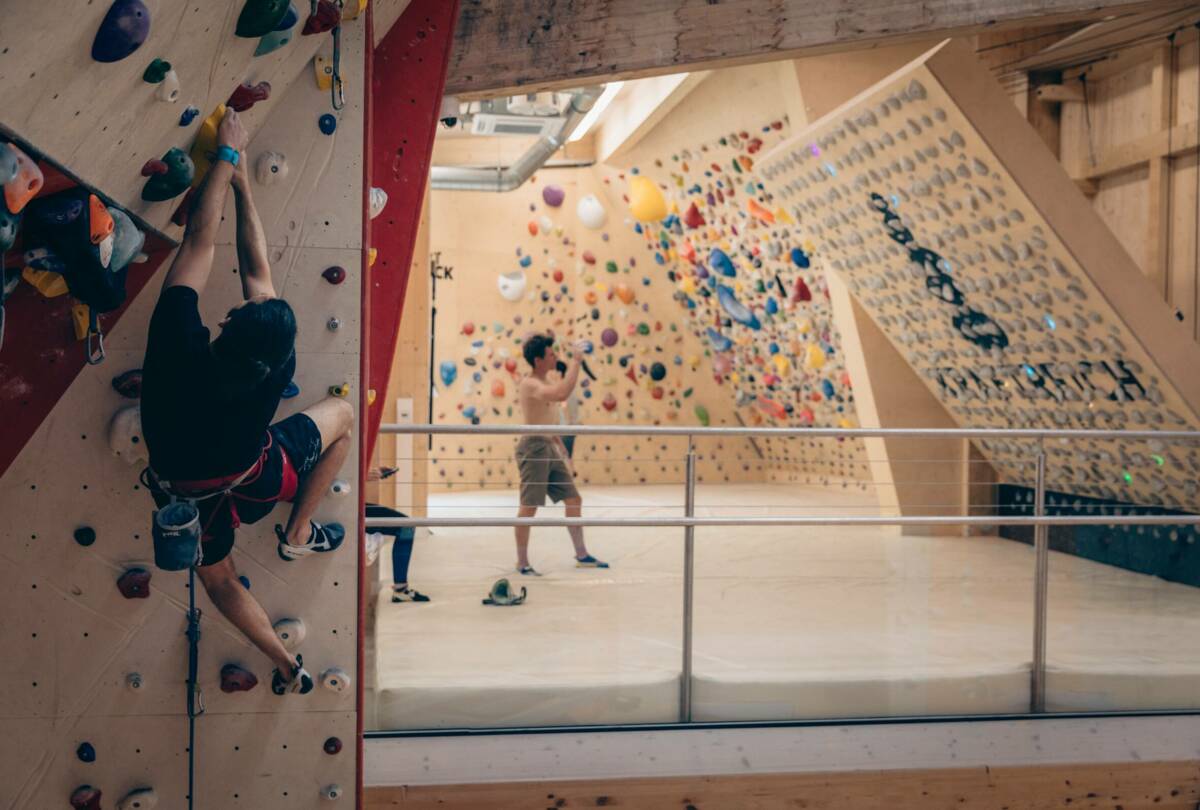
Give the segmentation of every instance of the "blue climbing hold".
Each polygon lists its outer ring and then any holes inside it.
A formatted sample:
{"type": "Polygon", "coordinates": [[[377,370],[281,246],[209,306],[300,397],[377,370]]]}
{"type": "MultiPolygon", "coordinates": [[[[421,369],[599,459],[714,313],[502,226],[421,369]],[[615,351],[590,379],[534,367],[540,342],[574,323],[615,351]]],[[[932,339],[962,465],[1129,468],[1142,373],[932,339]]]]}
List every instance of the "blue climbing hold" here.
{"type": "Polygon", "coordinates": [[[94,39],[91,54],[94,60],[104,63],[111,63],[119,61],[131,55],[144,43],[149,34],[151,20],[150,11],[142,0],[115,0],[101,23],[94,39]]]}
{"type": "Polygon", "coordinates": [[[255,57],[266,55],[275,51],[289,44],[293,37],[293,33],[290,29],[271,31],[262,37],[259,42],[254,53],[255,57]]]}
{"type": "Polygon", "coordinates": [[[185,127],[191,124],[199,114],[199,109],[193,106],[188,106],[181,115],[179,120],[179,124],[181,127],[185,127]]]}
{"type": "Polygon", "coordinates": [[[250,590],[251,586],[250,581],[245,575],[239,575],[238,579],[243,586],[246,590],[250,590]]]}
{"type": "Polygon", "coordinates": [[[725,252],[718,248],[713,248],[709,256],[708,264],[713,271],[727,277],[733,277],[737,274],[731,259],[725,252]]]}
{"type": "Polygon", "coordinates": [[[809,268],[811,263],[809,258],[805,251],[798,247],[791,250],[791,261],[798,267],[804,269],[809,268]]]}
{"type": "Polygon", "coordinates": [[[296,25],[299,19],[299,13],[294,4],[289,2],[288,7],[279,23],[274,30],[277,31],[285,31],[289,30],[296,25]]]}
{"type": "Polygon", "coordinates": [[[79,760],[85,763],[91,763],[95,761],[96,757],[96,752],[94,746],[88,742],[83,742],[78,747],[76,753],[79,760]]]}
{"type": "Polygon", "coordinates": [[[766,312],[771,315],[777,314],[779,310],[778,303],[774,297],[768,297],[765,307],[766,312]]]}
{"type": "Polygon", "coordinates": [[[457,377],[457,368],[455,362],[451,360],[445,360],[440,363],[439,368],[439,375],[444,385],[448,387],[453,384],[457,377]]]}
{"type": "Polygon", "coordinates": [[[282,398],[287,399],[293,398],[299,395],[300,389],[294,380],[288,383],[281,395],[282,398]]]}
{"type": "Polygon", "coordinates": [[[756,331],[761,328],[761,324],[752,311],[738,300],[733,290],[725,285],[718,285],[717,290],[718,302],[731,319],[756,331]]]}
{"type": "Polygon", "coordinates": [[[522,257],[519,261],[519,265],[523,268],[527,268],[531,266],[532,262],[532,257],[527,255],[522,257]]]}
{"type": "Polygon", "coordinates": [[[464,417],[470,420],[475,420],[477,416],[477,411],[474,405],[464,408],[462,412],[464,417]]]}
{"type": "Polygon", "coordinates": [[[331,114],[327,113],[320,116],[318,123],[320,131],[326,135],[330,135],[337,129],[337,119],[331,114]]]}
{"type": "Polygon", "coordinates": [[[733,341],[710,326],[707,330],[707,336],[711,344],[716,351],[721,352],[729,351],[733,345],[733,341]]]}

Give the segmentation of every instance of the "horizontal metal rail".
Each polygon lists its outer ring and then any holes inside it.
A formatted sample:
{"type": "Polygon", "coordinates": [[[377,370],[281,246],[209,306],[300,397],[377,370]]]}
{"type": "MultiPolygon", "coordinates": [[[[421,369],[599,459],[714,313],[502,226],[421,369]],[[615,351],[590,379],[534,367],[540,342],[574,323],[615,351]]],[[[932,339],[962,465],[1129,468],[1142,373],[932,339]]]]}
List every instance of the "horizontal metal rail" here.
{"type": "Polygon", "coordinates": [[[1200,441],[1200,431],[1111,430],[1064,430],[991,428],[969,429],[897,428],[817,428],[687,427],[605,425],[465,425],[403,424],[387,423],[380,426],[380,433],[418,435],[522,435],[594,436],[727,437],[782,438],[792,437],[847,438],[924,438],[1082,440],[1179,441],[1200,441]]]}
{"type": "Polygon", "coordinates": [[[370,517],[365,519],[366,528],[375,528],[532,527],[655,527],[663,528],[765,526],[1070,526],[1096,525],[1165,526],[1200,525],[1200,515],[1181,515],[1081,516],[805,516],[696,517],[566,518],[466,517],[458,518],[418,517],[414,518],[370,517]]]}

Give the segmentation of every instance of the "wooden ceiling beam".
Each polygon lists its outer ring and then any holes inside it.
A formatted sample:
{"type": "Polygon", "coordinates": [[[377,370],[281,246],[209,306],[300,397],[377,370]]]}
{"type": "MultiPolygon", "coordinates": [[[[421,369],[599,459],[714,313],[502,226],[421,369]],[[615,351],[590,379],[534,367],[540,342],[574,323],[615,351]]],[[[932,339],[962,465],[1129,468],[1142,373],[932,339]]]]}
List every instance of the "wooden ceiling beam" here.
{"type": "Polygon", "coordinates": [[[968,34],[1017,26],[1103,18],[1116,13],[1179,5],[1169,0],[1142,2],[1119,0],[866,0],[852,4],[837,0],[520,0],[463,0],[445,91],[466,99],[569,87],[601,80],[627,79],[751,63],[935,37],[968,34]]]}

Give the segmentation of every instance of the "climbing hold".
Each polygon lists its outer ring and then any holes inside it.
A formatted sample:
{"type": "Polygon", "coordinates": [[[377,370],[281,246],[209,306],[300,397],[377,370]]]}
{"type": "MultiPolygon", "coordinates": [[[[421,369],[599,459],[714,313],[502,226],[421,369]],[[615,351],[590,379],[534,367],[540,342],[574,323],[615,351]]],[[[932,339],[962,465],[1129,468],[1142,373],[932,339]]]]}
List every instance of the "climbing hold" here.
{"type": "Polygon", "coordinates": [[[629,287],[623,283],[616,285],[614,291],[617,297],[625,304],[631,304],[635,299],[635,292],[629,287]]]}
{"type": "Polygon", "coordinates": [[[713,348],[719,352],[725,352],[732,348],[732,340],[722,334],[714,328],[709,327],[706,332],[708,338],[713,348]]]}
{"type": "Polygon", "coordinates": [[[348,494],[352,491],[352,487],[349,481],[342,479],[335,479],[330,486],[330,492],[334,495],[344,495],[348,494]]]}
{"type": "Polygon", "coordinates": [[[288,384],[283,391],[281,395],[282,399],[289,399],[299,395],[300,389],[293,379],[288,384]]]}
{"type": "Polygon", "coordinates": [[[518,270],[514,272],[498,274],[497,283],[500,294],[506,300],[513,302],[519,301],[524,294],[526,283],[526,277],[524,271],[518,270]]]}
{"type": "Polygon", "coordinates": [[[118,810],[154,810],[158,805],[158,798],[154,789],[149,787],[142,787],[132,791],[123,798],[118,804],[118,810]]]}
{"type": "Polygon", "coordinates": [[[7,148],[7,144],[0,143],[0,186],[3,186],[15,179],[18,174],[20,166],[16,153],[7,148]]]}
{"type": "Polygon", "coordinates": [[[220,687],[222,692],[229,693],[249,691],[255,687],[258,682],[256,676],[251,672],[236,664],[228,663],[223,666],[220,672],[220,687]]]}
{"type": "Polygon", "coordinates": [[[5,206],[0,205],[0,254],[2,254],[10,249],[15,242],[19,231],[22,215],[10,213],[5,206]]]}
{"type": "Polygon", "coordinates": [[[798,247],[792,249],[790,253],[790,257],[793,263],[799,268],[806,269],[810,267],[811,262],[805,251],[798,247]]]}
{"type": "Polygon", "coordinates": [[[331,316],[327,321],[326,326],[329,331],[336,331],[340,329],[341,323],[339,319],[335,316],[331,316]]]}
{"type": "Polygon", "coordinates": [[[324,91],[328,91],[332,88],[333,82],[333,66],[330,57],[319,53],[313,57],[313,67],[315,82],[318,89],[324,91]]]}
{"type": "Polygon", "coordinates": [[[329,32],[338,26],[341,16],[339,8],[332,0],[318,0],[315,12],[310,14],[306,20],[301,35],[311,35],[329,32]]]}
{"type": "Polygon", "coordinates": [[[376,261],[378,254],[378,250],[372,246],[368,251],[368,268],[373,267],[376,261]]]}
{"type": "Polygon", "coordinates": [[[321,795],[323,799],[332,801],[340,799],[343,792],[341,787],[336,784],[331,784],[321,788],[321,795]]]}
{"type": "Polygon", "coordinates": [[[287,177],[288,171],[288,165],[283,154],[272,151],[267,151],[260,154],[255,163],[255,178],[260,185],[269,186],[287,177]]]}
{"type": "Polygon", "coordinates": [[[194,119],[199,115],[199,109],[193,106],[188,106],[180,116],[179,124],[181,127],[185,127],[191,124],[194,119]]]}
{"type": "Polygon", "coordinates": [[[342,741],[336,737],[329,737],[324,741],[323,750],[330,755],[335,755],[341,752],[343,745],[342,741]]]}
{"type": "Polygon", "coordinates": [[[87,526],[83,526],[74,531],[73,536],[76,542],[81,546],[87,547],[93,544],[96,540],[97,536],[94,529],[87,526]]]}
{"type": "Polygon", "coordinates": [[[306,639],[306,627],[303,620],[294,618],[284,618],[274,623],[273,628],[276,634],[286,649],[291,650],[299,646],[306,639]]]}
{"type": "Polygon", "coordinates": [[[126,570],[117,581],[117,586],[122,595],[127,599],[142,599],[149,598],[151,573],[147,570],[139,567],[135,567],[126,570]]]}
{"type": "Polygon", "coordinates": [[[542,198],[546,205],[556,208],[561,206],[565,199],[565,192],[563,188],[557,185],[550,184],[544,187],[542,191],[542,198]]]}
{"type": "Polygon", "coordinates": [[[793,303],[806,302],[811,301],[813,297],[810,289],[805,282],[803,278],[797,277],[794,284],[793,291],[791,299],[793,303]]]}
{"type": "Polygon", "coordinates": [[[368,406],[374,405],[377,395],[376,389],[368,389],[367,396],[367,402],[368,406]]]}
{"type": "Polygon", "coordinates": [[[121,209],[109,206],[106,210],[114,224],[112,252],[109,268],[110,272],[118,272],[126,267],[141,253],[145,240],[145,234],[136,226],[131,218],[121,209]]]}
{"type": "Polygon", "coordinates": [[[331,691],[340,693],[349,688],[352,682],[351,677],[343,669],[336,667],[325,670],[320,676],[320,683],[327,689],[331,691]]]}
{"type": "Polygon", "coordinates": [[[607,393],[602,403],[602,405],[606,411],[612,411],[617,407],[618,403],[615,397],[612,393],[607,393]]]}
{"type": "Polygon", "coordinates": [[[192,187],[198,187],[211,167],[212,160],[211,156],[215,156],[218,146],[217,141],[219,128],[227,111],[224,104],[219,104],[203,121],[197,133],[191,148],[188,153],[194,165],[192,187]]]}
{"type": "Polygon", "coordinates": [[[329,391],[329,395],[341,398],[345,398],[349,396],[351,389],[350,385],[346,383],[330,386],[329,391]]]}
{"type": "Polygon", "coordinates": [[[771,211],[763,206],[756,200],[748,197],[746,205],[748,213],[753,217],[767,224],[773,224],[775,221],[775,216],[771,211]]]}
{"type": "Polygon", "coordinates": [[[710,424],[710,415],[706,408],[702,405],[696,405],[694,408],[694,413],[701,426],[708,427],[710,424]]]}
{"type": "Polygon", "coordinates": [[[761,328],[761,323],[749,308],[737,300],[734,292],[730,287],[723,285],[717,285],[717,292],[718,302],[731,319],[756,331],[761,328]]]}
{"type": "Polygon", "coordinates": [[[127,398],[135,399],[140,397],[142,382],[142,370],[140,368],[129,370],[113,378],[111,384],[114,390],[121,396],[127,398]]]}
{"type": "Polygon", "coordinates": [[[443,360],[439,366],[439,375],[444,386],[448,387],[452,385],[457,377],[457,368],[454,360],[443,360]]]}
{"type": "Polygon", "coordinates": [[[274,29],[275,32],[290,30],[299,22],[299,13],[293,2],[289,2],[286,10],[283,16],[274,29]]]}
{"type": "Polygon", "coordinates": [[[91,763],[95,761],[96,757],[96,753],[95,749],[91,743],[85,741],[78,746],[76,753],[79,760],[85,763],[91,763]]]}
{"type": "Polygon", "coordinates": [[[377,187],[371,187],[369,193],[369,213],[370,219],[374,219],[380,215],[384,209],[388,201],[388,195],[384,189],[377,187]]]}
{"type": "Polygon", "coordinates": [[[270,31],[261,38],[257,47],[254,53],[255,57],[266,55],[287,45],[292,40],[293,32],[289,29],[270,31]]]}
{"type": "Polygon", "coordinates": [[[651,379],[655,381],[660,381],[664,379],[666,375],[666,367],[660,362],[656,362],[651,365],[650,372],[651,379]]]}
{"type": "Polygon", "coordinates": [[[237,112],[249,111],[256,103],[270,99],[271,87],[269,82],[263,81],[254,85],[243,83],[239,85],[227,100],[226,105],[237,112]]]}
{"type": "Polygon", "coordinates": [[[461,331],[463,335],[469,336],[474,333],[476,328],[474,323],[470,321],[467,321],[462,324],[461,331]]]}
{"type": "Polygon", "coordinates": [[[636,219],[642,222],[652,222],[659,221],[665,218],[668,212],[666,202],[656,183],[644,176],[636,175],[630,178],[630,211],[636,219]]]}
{"type": "MultiPolygon", "coordinates": [[[[93,245],[99,245],[113,234],[115,227],[115,223],[108,210],[95,194],[90,194],[88,198],[89,206],[89,237],[93,245]]],[[[107,266],[108,262],[102,262],[107,266]]]]}
{"type": "Polygon", "coordinates": [[[18,167],[10,180],[4,184],[4,192],[5,202],[9,211],[14,214],[19,214],[28,202],[38,195],[43,186],[44,178],[41,170],[33,160],[14,144],[0,144],[0,151],[8,150],[10,159],[15,158],[18,167]]]}
{"type": "Polygon", "coordinates": [[[246,590],[250,590],[251,586],[250,580],[244,575],[239,575],[238,579],[240,583],[246,590]]]}
{"type": "Polygon", "coordinates": [[[347,274],[344,268],[340,266],[331,266],[323,271],[322,276],[326,281],[332,285],[340,285],[345,279],[347,274]]]}
{"type": "Polygon", "coordinates": [[[332,114],[326,113],[321,116],[318,120],[318,125],[321,132],[326,135],[330,135],[337,129],[337,119],[332,114]]]}
{"type": "MultiPolygon", "coordinates": [[[[151,175],[142,190],[141,196],[144,201],[163,201],[171,199],[184,192],[193,182],[196,172],[196,167],[191,158],[179,148],[172,148],[160,160],[166,170],[151,175]]],[[[155,172],[160,167],[154,166],[155,172]]],[[[143,173],[147,170],[144,166],[143,173]]]]}
{"type": "Polygon", "coordinates": [[[143,679],[140,673],[135,672],[127,674],[125,681],[126,687],[132,691],[138,691],[143,687],[144,683],[143,679]]]}
{"type": "Polygon", "coordinates": [[[88,785],[82,785],[73,792],[70,798],[70,803],[73,810],[101,810],[100,802],[102,795],[101,791],[88,785]]]}
{"type": "Polygon", "coordinates": [[[576,206],[576,216],[587,229],[598,230],[606,224],[607,212],[604,206],[594,194],[589,194],[579,200],[576,206]]]}
{"type": "Polygon", "coordinates": [[[737,274],[731,258],[724,251],[719,248],[713,248],[710,253],[708,263],[711,269],[721,275],[728,277],[733,277],[737,274]]]}
{"type": "Polygon", "coordinates": [[[493,381],[491,388],[492,397],[500,398],[504,397],[506,393],[506,388],[503,380],[498,379],[493,381]]]}
{"type": "Polygon", "coordinates": [[[175,103],[179,99],[181,92],[181,88],[179,78],[174,70],[168,70],[161,82],[159,82],[155,94],[158,100],[168,103],[175,103]]]}
{"type": "Polygon", "coordinates": [[[692,202],[684,215],[683,220],[684,224],[690,229],[696,229],[706,224],[706,220],[699,210],[695,202],[692,202]]]}
{"type": "Polygon", "coordinates": [[[131,405],[118,410],[111,419],[108,430],[108,439],[110,448],[114,454],[129,464],[148,461],[148,454],[142,433],[139,405],[131,405]]]}
{"type": "Polygon", "coordinates": [[[235,31],[236,36],[246,38],[256,38],[264,36],[276,29],[287,13],[289,8],[289,0],[248,0],[239,16],[235,31]]]}
{"type": "Polygon", "coordinates": [[[826,362],[826,358],[825,354],[817,344],[809,344],[806,351],[805,364],[808,368],[814,370],[822,368],[826,362]]]}
{"type": "Polygon", "coordinates": [[[111,63],[119,61],[131,55],[146,41],[150,30],[151,20],[150,13],[143,0],[115,0],[103,20],[94,38],[91,53],[93,60],[104,63],[111,63]]]}
{"type": "Polygon", "coordinates": [[[145,70],[142,77],[145,82],[152,84],[156,84],[164,80],[168,72],[172,71],[172,67],[170,63],[160,58],[155,58],[145,70]]]}
{"type": "Polygon", "coordinates": [[[607,347],[612,347],[617,343],[619,336],[615,329],[607,328],[602,331],[600,338],[603,345],[607,347]]]}

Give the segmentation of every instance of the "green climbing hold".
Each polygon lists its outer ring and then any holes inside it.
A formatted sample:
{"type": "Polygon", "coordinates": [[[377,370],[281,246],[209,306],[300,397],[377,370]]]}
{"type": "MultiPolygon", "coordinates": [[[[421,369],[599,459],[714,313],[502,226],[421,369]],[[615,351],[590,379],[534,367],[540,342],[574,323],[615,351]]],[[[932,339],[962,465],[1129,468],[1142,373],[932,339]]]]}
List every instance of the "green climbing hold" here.
{"type": "Polygon", "coordinates": [[[247,0],[237,22],[235,33],[238,37],[249,38],[258,38],[263,37],[275,30],[289,9],[289,0],[247,0]]]}
{"type": "Polygon", "coordinates": [[[693,393],[694,388],[686,388],[682,394],[683,398],[690,398],[693,393]]]}
{"type": "Polygon", "coordinates": [[[156,58],[150,64],[144,72],[142,77],[145,82],[153,84],[157,84],[163,81],[168,73],[172,68],[170,63],[160,58],[156,58]]]}
{"type": "Polygon", "coordinates": [[[615,261],[610,260],[607,261],[605,266],[608,273],[614,274],[618,272],[618,267],[615,261]]]}
{"type": "Polygon", "coordinates": [[[161,158],[161,163],[165,165],[165,171],[161,170],[161,166],[154,170],[144,187],[141,196],[144,201],[164,201],[174,198],[191,186],[195,173],[195,168],[193,162],[186,152],[179,148],[172,148],[161,158]]]}
{"type": "Polygon", "coordinates": [[[708,427],[710,424],[710,418],[709,413],[703,405],[695,405],[694,412],[701,426],[708,427]]]}
{"type": "Polygon", "coordinates": [[[639,335],[649,335],[651,331],[649,325],[644,322],[640,322],[637,327],[637,331],[639,335]]]}
{"type": "Polygon", "coordinates": [[[272,31],[262,37],[254,53],[254,56],[262,56],[273,52],[285,46],[291,41],[293,34],[291,29],[279,31],[272,31]]]}

